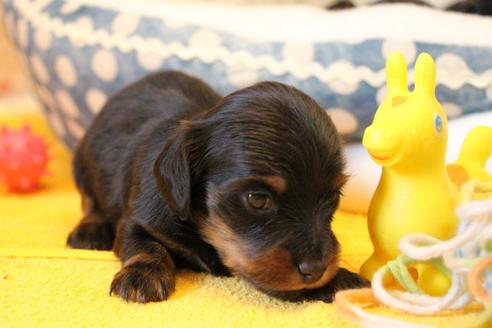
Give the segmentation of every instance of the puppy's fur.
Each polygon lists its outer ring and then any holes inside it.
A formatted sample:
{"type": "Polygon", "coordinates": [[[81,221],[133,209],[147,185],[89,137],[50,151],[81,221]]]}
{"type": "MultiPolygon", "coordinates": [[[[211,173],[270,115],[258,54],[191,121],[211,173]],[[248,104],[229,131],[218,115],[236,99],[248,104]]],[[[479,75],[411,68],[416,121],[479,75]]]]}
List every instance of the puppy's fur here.
{"type": "Polygon", "coordinates": [[[114,250],[124,265],[112,281],[111,292],[128,301],[145,302],[166,300],[174,289],[176,269],[186,268],[218,275],[238,275],[260,289],[274,296],[293,301],[312,299],[331,301],[335,291],[339,289],[367,286],[367,282],[347,270],[338,268],[339,245],[330,228],[331,219],[339,201],[340,189],[345,181],[344,166],[339,139],[334,126],[323,110],[308,96],[296,89],[279,83],[265,82],[243,89],[223,98],[202,81],[178,72],[165,72],[150,76],[127,87],[109,100],[79,144],[74,157],[74,176],[83,199],[84,217],[68,238],[68,244],[75,248],[114,250]]]}

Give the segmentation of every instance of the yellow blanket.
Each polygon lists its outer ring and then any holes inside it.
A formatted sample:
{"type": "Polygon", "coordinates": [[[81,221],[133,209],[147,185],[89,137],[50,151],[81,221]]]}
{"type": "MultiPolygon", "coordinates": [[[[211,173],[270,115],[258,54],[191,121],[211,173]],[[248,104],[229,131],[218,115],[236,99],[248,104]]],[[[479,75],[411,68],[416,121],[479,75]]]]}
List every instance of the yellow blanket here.
{"type": "MultiPolygon", "coordinates": [[[[12,195],[0,190],[0,327],[198,327],[342,327],[355,325],[339,316],[331,304],[316,302],[298,304],[286,303],[271,298],[255,290],[246,283],[236,278],[218,278],[186,271],[178,274],[176,291],[168,301],[146,305],[128,304],[118,298],[109,296],[109,286],[113,276],[119,270],[119,263],[111,252],[72,250],[65,246],[66,237],[81,216],[80,199],[70,179],[70,155],[51,135],[44,121],[37,115],[4,115],[0,109],[0,125],[7,123],[14,128],[28,121],[33,127],[34,132],[42,135],[48,140],[53,158],[49,167],[52,175],[45,178],[39,191],[29,195],[12,195]]],[[[343,265],[355,271],[372,250],[366,229],[365,216],[338,213],[333,226],[343,247],[343,265]]],[[[462,311],[430,318],[414,318],[380,307],[372,307],[370,312],[381,313],[440,326],[465,326],[476,318],[476,313],[462,311]]]]}

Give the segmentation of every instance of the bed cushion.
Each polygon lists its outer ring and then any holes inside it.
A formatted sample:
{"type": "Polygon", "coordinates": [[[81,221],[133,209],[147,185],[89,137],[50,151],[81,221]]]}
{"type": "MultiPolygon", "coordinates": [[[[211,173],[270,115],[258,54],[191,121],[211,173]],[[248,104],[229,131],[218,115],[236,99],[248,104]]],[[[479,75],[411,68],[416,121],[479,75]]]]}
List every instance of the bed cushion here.
{"type": "Polygon", "coordinates": [[[349,140],[360,140],[385,92],[384,64],[386,55],[395,48],[403,52],[411,68],[417,54],[425,50],[435,57],[438,69],[437,96],[451,118],[492,109],[492,48],[488,37],[492,32],[492,18],[444,12],[412,5],[381,5],[333,12],[314,7],[296,5],[276,6],[246,6],[167,3],[149,0],[139,1],[133,0],[119,1],[5,0],[3,4],[7,28],[25,58],[33,77],[36,91],[43,104],[53,129],[70,147],[74,146],[108,97],[127,84],[151,72],[166,69],[182,70],[201,77],[219,91],[225,94],[260,80],[275,80],[295,85],[316,99],[333,118],[339,130],[349,140]]]}

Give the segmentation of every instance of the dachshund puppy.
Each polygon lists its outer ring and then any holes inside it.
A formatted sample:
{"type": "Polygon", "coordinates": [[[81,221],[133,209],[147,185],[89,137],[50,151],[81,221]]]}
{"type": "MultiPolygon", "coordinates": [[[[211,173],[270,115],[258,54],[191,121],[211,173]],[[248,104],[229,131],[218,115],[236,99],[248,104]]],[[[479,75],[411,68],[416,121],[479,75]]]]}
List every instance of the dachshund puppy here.
{"type": "Polygon", "coordinates": [[[74,158],[74,176],[83,200],[84,217],[68,238],[68,244],[75,248],[114,250],[123,263],[122,268],[115,276],[110,291],[126,300],[143,303],[166,300],[174,290],[176,270],[182,268],[224,276],[237,275],[268,294],[290,301],[315,300],[331,301],[336,290],[368,286],[367,282],[355,274],[338,267],[339,245],[330,227],[332,216],[339,202],[340,190],[346,179],[339,137],[330,119],[314,100],[295,88],[273,82],[263,82],[233,93],[223,98],[202,81],[178,72],[165,72],[149,76],[125,88],[108,101],[78,146],[74,158]]]}

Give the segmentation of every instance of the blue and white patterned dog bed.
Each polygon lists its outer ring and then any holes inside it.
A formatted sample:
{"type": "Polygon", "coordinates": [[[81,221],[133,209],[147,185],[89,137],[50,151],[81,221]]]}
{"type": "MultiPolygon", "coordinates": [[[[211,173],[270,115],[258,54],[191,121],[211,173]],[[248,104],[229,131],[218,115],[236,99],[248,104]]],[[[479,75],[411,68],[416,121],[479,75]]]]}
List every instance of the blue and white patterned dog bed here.
{"type": "Polygon", "coordinates": [[[437,96],[445,108],[450,118],[492,109],[492,18],[442,12],[410,5],[387,5],[333,12],[306,6],[247,6],[167,4],[150,0],[109,1],[105,0],[3,0],[6,28],[25,57],[35,82],[36,90],[43,103],[52,127],[70,147],[74,146],[108,97],[127,84],[151,72],[166,69],[182,70],[200,77],[224,94],[261,80],[275,80],[295,85],[316,99],[333,118],[339,130],[351,140],[358,140],[371,120],[379,101],[385,96],[384,64],[386,55],[395,48],[402,51],[409,62],[410,72],[417,54],[424,51],[434,56],[438,67],[437,96]]]}

